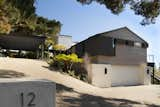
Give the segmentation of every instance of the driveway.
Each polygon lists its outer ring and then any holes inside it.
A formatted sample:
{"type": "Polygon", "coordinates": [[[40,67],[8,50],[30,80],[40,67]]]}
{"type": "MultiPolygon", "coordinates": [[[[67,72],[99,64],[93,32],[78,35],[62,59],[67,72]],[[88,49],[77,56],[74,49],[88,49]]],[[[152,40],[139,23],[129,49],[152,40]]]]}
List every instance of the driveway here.
{"type": "Polygon", "coordinates": [[[138,86],[122,87],[102,88],[95,87],[89,84],[88,84],[76,79],[64,74],[54,71],[50,70],[47,63],[44,61],[35,60],[27,59],[7,58],[0,58],[0,78],[30,78],[43,78],[48,79],[55,82],[57,84],[56,103],[57,107],[160,107],[160,86],[158,85],[138,86]]]}

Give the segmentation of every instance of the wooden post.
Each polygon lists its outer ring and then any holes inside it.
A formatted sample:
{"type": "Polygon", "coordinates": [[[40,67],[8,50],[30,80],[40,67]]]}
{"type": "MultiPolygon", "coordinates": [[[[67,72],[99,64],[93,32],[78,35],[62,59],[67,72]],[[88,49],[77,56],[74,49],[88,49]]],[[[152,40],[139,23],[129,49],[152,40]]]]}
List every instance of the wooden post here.
{"type": "Polygon", "coordinates": [[[155,74],[154,65],[153,66],[153,85],[154,83],[154,78],[155,74]]]}
{"type": "Polygon", "coordinates": [[[18,52],[18,56],[19,58],[21,54],[21,50],[19,50],[18,52]]]}
{"type": "Polygon", "coordinates": [[[39,50],[36,50],[36,58],[39,59],[39,50]]]}
{"type": "Polygon", "coordinates": [[[44,57],[44,42],[41,47],[41,59],[45,58],[44,57]]]}

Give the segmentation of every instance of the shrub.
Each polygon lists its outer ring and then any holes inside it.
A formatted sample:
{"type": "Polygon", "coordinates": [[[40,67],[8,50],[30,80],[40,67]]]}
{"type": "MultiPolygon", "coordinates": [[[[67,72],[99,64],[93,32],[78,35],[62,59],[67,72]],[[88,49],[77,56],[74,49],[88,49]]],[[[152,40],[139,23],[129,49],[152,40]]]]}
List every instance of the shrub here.
{"type": "Polygon", "coordinates": [[[81,63],[82,61],[82,59],[81,58],[77,58],[79,57],[75,54],[68,54],[70,55],[62,54],[58,54],[60,55],[56,55],[53,59],[55,61],[52,61],[58,63],[58,66],[62,68],[63,71],[67,72],[72,70],[72,68],[73,64],[77,63],[81,63]]]}
{"type": "Polygon", "coordinates": [[[26,58],[32,59],[36,59],[37,57],[37,56],[36,52],[26,52],[23,57],[26,58]]]}
{"type": "Polygon", "coordinates": [[[53,45],[53,49],[56,50],[62,50],[62,51],[66,50],[66,47],[62,45],[53,45]]]}
{"type": "Polygon", "coordinates": [[[59,54],[55,56],[54,55],[53,59],[52,59],[49,61],[48,62],[50,65],[52,67],[56,70],[62,70],[60,71],[64,72],[73,77],[87,82],[87,74],[84,70],[83,68],[82,70],[82,64],[83,60],[81,58],[77,58],[79,57],[75,54],[68,54],[70,55],[63,54],[59,54]]]}

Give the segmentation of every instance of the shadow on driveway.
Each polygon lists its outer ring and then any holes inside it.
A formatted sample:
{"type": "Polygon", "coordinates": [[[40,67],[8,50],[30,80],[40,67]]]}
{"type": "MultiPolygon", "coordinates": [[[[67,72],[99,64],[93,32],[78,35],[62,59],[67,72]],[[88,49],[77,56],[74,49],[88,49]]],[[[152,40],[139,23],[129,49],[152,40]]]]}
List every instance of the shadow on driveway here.
{"type": "Polygon", "coordinates": [[[57,91],[56,96],[56,107],[160,107],[160,106],[157,105],[143,104],[139,102],[123,99],[107,98],[105,98],[98,96],[91,95],[87,94],[79,93],[73,90],[73,89],[60,84],[56,84],[57,91]],[[70,93],[66,95],[62,93],[70,93]]]}
{"type": "Polygon", "coordinates": [[[16,71],[10,70],[6,70],[0,69],[0,78],[19,78],[27,76],[23,73],[18,72],[16,71]]]}

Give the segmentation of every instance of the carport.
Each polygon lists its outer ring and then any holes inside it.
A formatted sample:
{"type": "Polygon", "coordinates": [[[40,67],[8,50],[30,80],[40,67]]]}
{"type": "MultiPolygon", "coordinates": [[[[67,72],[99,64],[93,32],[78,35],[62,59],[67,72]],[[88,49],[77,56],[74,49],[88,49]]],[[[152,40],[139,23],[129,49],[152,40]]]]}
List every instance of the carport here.
{"type": "Polygon", "coordinates": [[[37,58],[43,58],[44,54],[43,56],[44,52],[44,46],[45,38],[47,37],[43,36],[39,36],[30,34],[20,33],[21,32],[17,33],[13,33],[6,35],[0,35],[0,48],[2,49],[11,50],[26,51],[30,51],[37,52],[37,58]]]}

